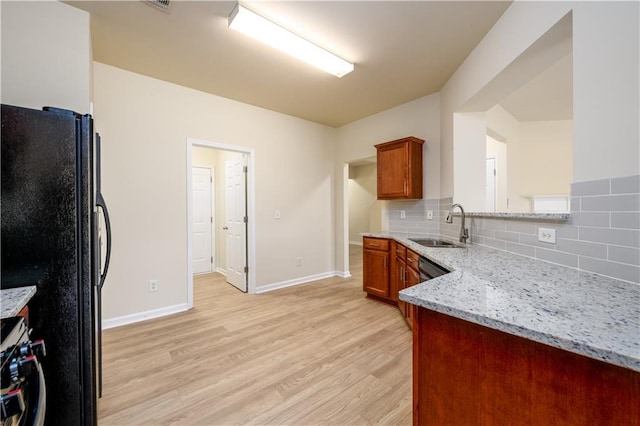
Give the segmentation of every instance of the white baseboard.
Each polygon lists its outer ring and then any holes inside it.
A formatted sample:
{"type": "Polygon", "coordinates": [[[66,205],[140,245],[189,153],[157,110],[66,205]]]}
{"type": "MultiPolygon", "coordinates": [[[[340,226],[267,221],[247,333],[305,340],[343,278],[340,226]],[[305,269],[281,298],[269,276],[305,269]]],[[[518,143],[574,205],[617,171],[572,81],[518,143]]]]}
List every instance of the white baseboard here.
{"type": "Polygon", "coordinates": [[[285,288],[306,283],[313,281],[329,278],[337,276],[347,278],[347,276],[344,276],[344,272],[332,271],[323,273],[304,277],[265,285],[256,288],[256,294],[264,293],[279,289],[285,288]]]}
{"type": "Polygon", "coordinates": [[[102,330],[125,325],[147,320],[173,314],[185,311],[189,309],[188,304],[183,304],[175,305],[153,310],[137,313],[123,316],[105,320],[102,323],[102,330]]]}
{"type": "Polygon", "coordinates": [[[342,278],[350,278],[351,276],[350,271],[335,271],[335,275],[342,278]]]}
{"type": "Polygon", "coordinates": [[[350,245],[363,246],[363,242],[361,241],[349,241],[349,243],[350,245]]]}
{"type": "Polygon", "coordinates": [[[217,267],[215,270],[215,272],[219,273],[225,276],[227,275],[225,269],[220,267],[217,267]]]}

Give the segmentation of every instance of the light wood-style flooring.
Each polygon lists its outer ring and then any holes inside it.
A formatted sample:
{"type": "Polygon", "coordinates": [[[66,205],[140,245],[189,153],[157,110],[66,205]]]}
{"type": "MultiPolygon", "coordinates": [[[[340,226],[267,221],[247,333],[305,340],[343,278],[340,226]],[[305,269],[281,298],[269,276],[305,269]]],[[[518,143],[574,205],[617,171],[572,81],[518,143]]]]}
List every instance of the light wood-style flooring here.
{"type": "Polygon", "coordinates": [[[362,247],[350,246],[352,279],[332,278],[258,295],[243,294],[225,282],[219,273],[197,277],[194,286],[194,309],[183,313],[107,330],[103,338],[104,375],[103,396],[99,403],[99,425],[364,425],[371,424],[410,425],[412,421],[411,334],[402,316],[396,308],[367,299],[362,291],[362,247]]]}

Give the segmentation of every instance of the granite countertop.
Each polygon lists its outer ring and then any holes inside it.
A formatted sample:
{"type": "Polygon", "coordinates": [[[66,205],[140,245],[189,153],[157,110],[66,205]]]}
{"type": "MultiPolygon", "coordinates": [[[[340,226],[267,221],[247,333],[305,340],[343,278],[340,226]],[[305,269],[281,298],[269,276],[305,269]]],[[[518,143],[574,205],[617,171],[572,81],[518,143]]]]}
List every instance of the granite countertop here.
{"type": "Polygon", "coordinates": [[[27,287],[22,287],[10,289],[4,289],[0,290],[0,295],[1,317],[3,319],[16,316],[20,311],[30,300],[36,293],[36,286],[29,286],[27,287]]]}
{"type": "Polygon", "coordinates": [[[601,276],[478,245],[469,245],[459,248],[426,248],[410,241],[413,236],[393,234],[365,234],[374,237],[392,238],[452,272],[401,291],[400,299],[406,302],[555,347],[640,372],[640,285],[601,276]]]}

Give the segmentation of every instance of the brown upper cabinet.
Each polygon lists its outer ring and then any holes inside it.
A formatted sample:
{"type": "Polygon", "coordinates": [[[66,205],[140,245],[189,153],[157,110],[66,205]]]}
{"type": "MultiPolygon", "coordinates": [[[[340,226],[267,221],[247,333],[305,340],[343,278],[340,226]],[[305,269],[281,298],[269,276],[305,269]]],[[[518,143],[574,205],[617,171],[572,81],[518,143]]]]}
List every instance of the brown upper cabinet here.
{"type": "Polygon", "coordinates": [[[377,198],[381,200],[404,199],[421,199],[423,195],[423,185],[422,170],[423,166],[422,151],[424,140],[413,137],[409,137],[375,145],[377,152],[377,198]]]}

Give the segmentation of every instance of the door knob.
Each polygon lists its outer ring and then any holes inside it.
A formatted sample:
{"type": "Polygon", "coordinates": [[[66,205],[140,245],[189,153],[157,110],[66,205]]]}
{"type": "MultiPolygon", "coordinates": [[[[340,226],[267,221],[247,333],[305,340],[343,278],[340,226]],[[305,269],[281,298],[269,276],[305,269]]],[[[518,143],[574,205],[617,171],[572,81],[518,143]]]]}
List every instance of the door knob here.
{"type": "Polygon", "coordinates": [[[225,226],[221,229],[226,230],[228,230],[228,228],[229,227],[225,226]]]}

